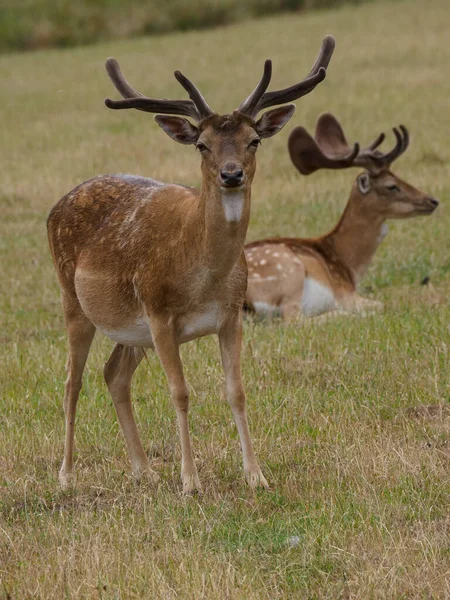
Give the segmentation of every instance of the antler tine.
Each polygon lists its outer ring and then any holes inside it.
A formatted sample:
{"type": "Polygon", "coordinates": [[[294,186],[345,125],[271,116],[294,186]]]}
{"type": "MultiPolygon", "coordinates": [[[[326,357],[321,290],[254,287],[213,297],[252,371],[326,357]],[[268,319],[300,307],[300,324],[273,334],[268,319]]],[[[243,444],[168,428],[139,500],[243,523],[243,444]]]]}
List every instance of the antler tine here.
{"type": "Polygon", "coordinates": [[[327,34],[323,39],[320,51],[318,56],[310,72],[308,73],[307,78],[316,73],[317,73],[320,67],[327,69],[328,66],[335,48],[335,40],[333,36],[327,34]]]}
{"type": "MultiPolygon", "coordinates": [[[[385,154],[380,153],[379,160],[384,166],[388,166],[398,158],[406,148],[405,145],[405,140],[402,134],[404,129],[402,126],[400,131],[396,127],[392,128],[396,138],[396,144],[393,149],[389,152],[385,154]]],[[[409,137],[406,131],[406,141],[409,142],[409,137]]]]}
{"type": "Polygon", "coordinates": [[[198,122],[203,118],[192,100],[168,100],[152,99],[145,96],[130,85],[122,74],[117,60],[113,58],[108,58],[105,65],[108,74],[112,82],[121,95],[123,96],[124,100],[112,100],[109,98],[105,98],[105,105],[109,108],[118,110],[134,108],[142,111],[154,113],[189,116],[198,122]]]}
{"type": "Polygon", "coordinates": [[[291,102],[311,92],[326,76],[326,69],[329,63],[335,47],[335,40],[333,36],[328,35],[323,39],[320,52],[310,72],[307,77],[297,84],[288,88],[265,93],[263,95],[259,101],[253,112],[253,116],[263,109],[272,106],[291,102]]]}
{"type": "Polygon", "coordinates": [[[193,102],[197,109],[199,114],[202,119],[214,114],[214,112],[209,106],[204,98],[196,86],[186,77],[179,71],[177,70],[174,74],[177,80],[184,88],[188,92],[189,96],[193,102]]]}
{"type": "Polygon", "coordinates": [[[192,101],[188,100],[174,100],[176,101],[152,99],[145,97],[139,97],[135,98],[129,98],[121,100],[112,100],[109,98],[105,98],[105,104],[108,108],[117,110],[134,108],[146,112],[171,115],[177,115],[188,116],[199,122],[201,118],[192,101]]]}
{"type": "Polygon", "coordinates": [[[121,95],[125,98],[145,97],[144,95],[132,87],[130,85],[125,78],[122,73],[119,66],[118,62],[115,58],[111,57],[106,60],[105,66],[109,77],[112,82],[121,95]]]}
{"type": "Polygon", "coordinates": [[[368,149],[373,151],[374,150],[383,142],[385,138],[385,134],[384,133],[380,133],[379,135],[372,144],[368,146],[368,149]]]}
{"type": "Polygon", "coordinates": [[[264,70],[261,79],[254,90],[248,97],[247,99],[242,102],[238,109],[239,112],[252,116],[257,106],[260,99],[267,89],[271,79],[272,73],[272,64],[271,60],[266,60],[264,66],[264,70]]]}
{"type": "Polygon", "coordinates": [[[403,134],[403,143],[402,154],[407,149],[409,145],[410,139],[409,133],[406,127],[402,125],[399,126],[399,127],[403,134]]]}

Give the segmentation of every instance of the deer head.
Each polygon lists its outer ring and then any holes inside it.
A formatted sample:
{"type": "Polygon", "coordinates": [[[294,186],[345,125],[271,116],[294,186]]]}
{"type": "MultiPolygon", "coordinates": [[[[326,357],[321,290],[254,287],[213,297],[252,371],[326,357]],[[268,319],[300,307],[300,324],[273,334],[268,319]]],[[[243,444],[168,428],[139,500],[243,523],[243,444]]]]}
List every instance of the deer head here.
{"type": "Polygon", "coordinates": [[[116,60],[110,57],[106,63],[106,69],[111,80],[124,99],[117,101],[106,99],[104,104],[113,109],[126,109],[133,108],[147,112],[160,113],[155,118],[159,126],[174,140],[180,143],[195,145],[201,154],[204,182],[226,191],[235,191],[250,185],[255,171],[255,154],[261,139],[270,137],[278,133],[294,114],[295,106],[288,104],[266,112],[257,120],[258,114],[265,108],[291,102],[312,91],[326,77],[326,70],[334,50],[335,42],[333,36],[325,36],[317,59],[307,77],[292,87],[271,92],[267,92],[271,77],[272,65],[270,59],[265,62],[262,78],[250,96],[231,114],[220,116],[211,109],[197,87],[179,71],[174,72],[176,79],[188,93],[190,100],[159,100],[148,98],[130,86],[123,76],[116,60]],[[194,123],[184,118],[172,115],[180,115],[190,117],[194,123]]]}
{"type": "Polygon", "coordinates": [[[362,149],[357,142],[350,148],[340,124],[334,116],[328,113],[320,116],[317,122],[314,139],[303,127],[296,127],[290,135],[288,145],[292,162],[302,174],[308,175],[321,168],[334,169],[342,169],[352,167],[363,167],[366,171],[358,176],[353,188],[352,196],[364,212],[387,218],[401,218],[432,213],[439,204],[436,199],[413,187],[392,173],[390,166],[409,146],[409,132],[403,125],[393,129],[396,140],[395,148],[384,154],[378,148],[385,139],[384,133],[380,134],[372,144],[362,149]]]}

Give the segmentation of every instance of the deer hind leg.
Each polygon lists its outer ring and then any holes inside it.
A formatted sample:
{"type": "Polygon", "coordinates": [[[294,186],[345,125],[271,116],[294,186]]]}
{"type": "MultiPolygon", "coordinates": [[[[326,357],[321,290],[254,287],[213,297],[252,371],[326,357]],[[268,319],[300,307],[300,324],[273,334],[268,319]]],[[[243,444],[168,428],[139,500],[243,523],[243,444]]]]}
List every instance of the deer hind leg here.
{"type": "Polygon", "coordinates": [[[304,288],[305,272],[303,265],[296,265],[294,276],[282,284],[285,284],[281,287],[282,299],[280,303],[280,311],[283,319],[287,324],[294,320],[303,320],[302,310],[301,305],[304,288]]]}
{"type": "Polygon", "coordinates": [[[65,386],[64,404],[65,420],[65,433],[64,456],[63,462],[59,472],[59,480],[63,490],[75,485],[75,476],[73,467],[74,459],[74,433],[77,402],[81,388],[83,372],[95,332],[95,327],[84,314],[77,300],[73,298],[69,299],[63,295],[63,305],[68,336],[69,354],[66,368],[68,374],[65,386]]]}
{"type": "Polygon", "coordinates": [[[242,328],[241,315],[237,314],[222,327],[219,333],[219,342],[226,383],[227,398],[230,405],[239,435],[243,455],[244,473],[246,481],[252,488],[261,487],[268,488],[268,484],[259,467],[253,448],[248,425],[246,410],[246,399],[241,376],[240,357],[242,338],[242,328]]]}
{"type": "Polygon", "coordinates": [[[133,475],[139,480],[145,475],[149,477],[151,481],[156,482],[160,477],[151,469],[149,461],[142,444],[134,418],[131,400],[131,379],[144,355],[143,349],[116,344],[104,368],[104,377],[113,400],[118,419],[125,438],[131,463],[133,475]]]}
{"type": "Polygon", "coordinates": [[[191,445],[188,421],[189,395],[189,390],[183,373],[183,369],[179,352],[179,348],[174,329],[166,316],[152,315],[149,319],[155,348],[167,377],[173,403],[176,411],[181,443],[182,460],[181,473],[183,492],[187,494],[197,491],[201,491],[201,485],[194,459],[191,445]]]}

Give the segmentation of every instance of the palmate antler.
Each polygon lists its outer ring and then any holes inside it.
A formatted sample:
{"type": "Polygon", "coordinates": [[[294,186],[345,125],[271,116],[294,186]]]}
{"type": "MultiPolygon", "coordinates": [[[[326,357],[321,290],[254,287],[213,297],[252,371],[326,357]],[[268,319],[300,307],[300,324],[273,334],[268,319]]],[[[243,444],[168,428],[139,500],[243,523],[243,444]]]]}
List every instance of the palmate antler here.
{"type": "Polygon", "coordinates": [[[396,144],[390,152],[384,154],[376,149],[385,140],[385,134],[381,133],[374,142],[362,150],[357,142],[350,148],[340,124],[334,116],[328,113],[320,116],[317,122],[314,139],[303,127],[296,127],[291,133],[288,143],[289,152],[293,163],[301,173],[307,175],[321,168],[336,169],[348,168],[354,166],[366,168],[369,172],[377,172],[381,169],[389,167],[407,148],[409,144],[409,133],[403,125],[393,129],[396,139],[396,144]]]}
{"type": "MultiPolygon", "coordinates": [[[[164,114],[189,116],[198,122],[210,116],[214,113],[196,86],[179,71],[175,71],[175,77],[188,93],[191,100],[168,100],[152,99],[145,96],[130,85],[121,72],[118,62],[113,58],[109,58],[106,62],[106,69],[112,82],[124,99],[120,100],[112,100],[108,98],[104,101],[107,107],[114,109],[126,109],[133,108],[147,112],[164,114]]],[[[311,92],[326,76],[326,69],[329,63],[335,47],[335,39],[331,36],[327,36],[323,39],[320,52],[316,61],[307,77],[292,87],[266,93],[266,91],[271,79],[272,69],[272,64],[270,60],[266,60],[262,77],[255,89],[245,101],[239,106],[238,111],[254,119],[261,110],[273,106],[291,102],[311,92]]]]}

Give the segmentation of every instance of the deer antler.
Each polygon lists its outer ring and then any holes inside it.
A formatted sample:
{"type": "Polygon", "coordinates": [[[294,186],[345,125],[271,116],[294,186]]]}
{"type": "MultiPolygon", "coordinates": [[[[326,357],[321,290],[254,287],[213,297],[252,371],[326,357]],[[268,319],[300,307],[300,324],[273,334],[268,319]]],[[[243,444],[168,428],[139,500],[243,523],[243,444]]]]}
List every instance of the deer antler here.
{"type": "Polygon", "coordinates": [[[191,100],[180,100],[152,99],[145,96],[130,85],[122,74],[117,60],[113,58],[107,58],[106,65],[107,72],[112,82],[121,95],[123,96],[124,100],[117,100],[105,99],[106,106],[112,109],[122,109],[135,108],[147,112],[164,114],[189,116],[198,122],[214,113],[207,104],[200,92],[193,83],[178,71],[175,72],[175,77],[188,92],[191,100]]]}
{"type": "Polygon", "coordinates": [[[329,63],[335,47],[335,41],[334,36],[328,35],[323,39],[320,52],[311,70],[305,79],[291,87],[270,92],[265,92],[270,82],[272,68],[271,61],[266,61],[262,78],[253,92],[238,108],[239,112],[247,115],[253,118],[262,110],[269,107],[286,103],[291,102],[311,92],[326,76],[326,69],[329,63]]]}
{"type": "Polygon", "coordinates": [[[257,107],[270,82],[272,73],[272,64],[271,60],[265,60],[264,69],[262,77],[260,81],[254,90],[247,99],[242,102],[237,111],[252,117],[255,117],[257,113],[257,107]]]}
{"type": "MultiPolygon", "coordinates": [[[[114,109],[122,109],[135,108],[146,112],[190,116],[198,122],[214,113],[196,86],[179,71],[175,71],[175,77],[188,93],[191,100],[166,100],[152,99],[145,96],[129,84],[121,72],[118,62],[113,58],[109,58],[106,62],[106,69],[112,82],[124,99],[120,100],[112,100],[108,98],[104,101],[107,107],[114,109]]],[[[270,60],[266,60],[262,77],[257,86],[247,99],[243,101],[239,107],[238,111],[254,119],[260,111],[271,106],[283,104],[293,101],[311,92],[326,76],[326,69],[329,63],[335,47],[335,39],[329,35],[323,39],[320,52],[309,74],[305,79],[293,86],[281,90],[266,92],[271,79],[272,69],[272,64],[270,60]]]]}
{"type": "Polygon", "coordinates": [[[396,146],[389,152],[385,154],[376,149],[385,140],[385,134],[381,133],[370,145],[362,150],[357,142],[350,148],[340,124],[334,116],[328,113],[320,116],[316,124],[315,139],[302,127],[297,127],[291,133],[288,143],[289,152],[293,163],[301,173],[307,175],[321,168],[337,169],[348,168],[354,166],[364,167],[371,172],[378,172],[382,167],[387,167],[407,149],[409,142],[409,135],[407,129],[402,125],[398,128],[393,128],[396,139],[396,146]]]}

